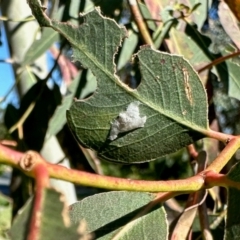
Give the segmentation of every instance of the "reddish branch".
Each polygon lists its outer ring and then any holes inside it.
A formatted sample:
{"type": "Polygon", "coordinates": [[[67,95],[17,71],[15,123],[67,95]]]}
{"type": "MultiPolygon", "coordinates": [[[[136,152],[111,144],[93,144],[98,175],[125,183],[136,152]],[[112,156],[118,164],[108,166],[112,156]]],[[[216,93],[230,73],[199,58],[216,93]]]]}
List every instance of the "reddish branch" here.
{"type": "Polygon", "coordinates": [[[187,146],[187,150],[191,159],[191,161],[197,159],[198,155],[198,153],[195,148],[196,147],[192,144],[191,144],[187,146]]]}
{"type": "Polygon", "coordinates": [[[200,190],[204,185],[204,179],[201,175],[197,175],[189,178],[180,180],[158,181],[148,181],[138,180],[124,179],[112,177],[98,175],[66,168],[62,166],[58,165],[51,164],[46,161],[37,153],[38,157],[38,161],[34,162],[34,166],[28,166],[31,170],[26,170],[26,168],[22,168],[19,161],[23,158],[24,154],[8,148],[4,146],[0,145],[0,162],[10,165],[21,170],[26,174],[32,177],[36,178],[35,169],[40,164],[44,165],[46,168],[50,177],[67,181],[82,185],[116,190],[127,190],[132,191],[153,192],[180,191],[182,190],[186,192],[200,190]]]}
{"type": "Polygon", "coordinates": [[[218,173],[221,171],[224,166],[228,163],[231,158],[239,148],[240,146],[240,138],[238,137],[234,137],[230,140],[229,138],[229,142],[226,142],[227,145],[226,146],[214,161],[207,167],[206,171],[212,171],[218,173]]]}
{"type": "Polygon", "coordinates": [[[49,177],[47,167],[46,165],[39,156],[41,156],[32,151],[30,151],[23,155],[23,156],[20,160],[19,164],[24,171],[30,171],[34,177],[36,182],[36,192],[34,198],[32,213],[31,218],[29,231],[27,239],[30,240],[35,240],[39,239],[41,225],[42,221],[41,222],[43,207],[43,203],[45,198],[44,194],[47,187],[49,187],[49,177]]]}
{"type": "MultiPolygon", "coordinates": [[[[167,193],[158,193],[155,199],[146,206],[140,214],[144,214],[157,204],[165,201],[184,192],[197,191],[201,189],[216,186],[234,187],[240,189],[240,183],[228,179],[227,176],[217,173],[231,157],[233,155],[240,145],[240,139],[236,137],[229,142],[225,148],[217,158],[207,169],[188,179],[171,181],[144,181],[124,179],[104,176],[68,169],[62,166],[48,163],[37,153],[32,151],[25,153],[21,153],[0,144],[0,162],[18,168],[30,176],[35,178],[36,182],[36,192],[33,205],[33,209],[28,237],[27,240],[33,240],[38,239],[41,227],[41,215],[44,198],[44,191],[49,185],[49,177],[51,177],[87,186],[97,187],[116,190],[144,191],[147,192],[159,192],[164,191],[167,193]]],[[[208,225],[203,215],[202,217],[202,225],[207,235],[208,225]]]]}
{"type": "MultiPolygon", "coordinates": [[[[27,169],[25,165],[20,164],[21,160],[25,156],[34,153],[31,151],[24,154],[4,146],[0,144],[0,162],[4,164],[12,165],[13,167],[18,168],[28,175],[37,179],[39,175],[35,171],[39,165],[45,167],[50,177],[67,181],[86,186],[117,190],[141,191],[144,192],[166,192],[170,191],[175,192],[183,191],[186,192],[197,191],[203,188],[212,187],[211,181],[208,181],[209,173],[211,178],[214,176],[217,179],[219,175],[218,173],[230,159],[239,147],[240,145],[240,139],[236,137],[229,142],[225,148],[207,169],[196,175],[187,179],[163,181],[152,181],[136,180],[117,178],[116,177],[102,176],[81,171],[66,168],[62,166],[51,164],[46,161],[37,153],[35,152],[37,161],[28,161],[28,165],[29,169],[27,169]]],[[[226,186],[225,182],[217,183],[215,181],[215,185],[219,185],[226,186]]],[[[236,186],[240,185],[239,183],[235,183],[236,186]]]]}
{"type": "Polygon", "coordinates": [[[223,56],[219,58],[216,59],[203,67],[197,70],[198,73],[200,73],[206,70],[207,69],[211,69],[212,67],[217,65],[227,60],[240,55],[240,51],[235,51],[237,52],[234,52],[225,56],[223,56]]]}

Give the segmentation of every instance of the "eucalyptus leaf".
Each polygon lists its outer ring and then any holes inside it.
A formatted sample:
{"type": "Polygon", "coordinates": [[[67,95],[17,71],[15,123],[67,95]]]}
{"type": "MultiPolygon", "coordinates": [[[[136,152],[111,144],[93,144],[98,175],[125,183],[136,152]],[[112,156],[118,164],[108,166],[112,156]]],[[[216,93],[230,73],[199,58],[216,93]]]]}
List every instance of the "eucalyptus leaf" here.
{"type": "Polygon", "coordinates": [[[73,133],[81,144],[98,152],[99,157],[112,161],[128,163],[151,161],[167,154],[174,152],[187,145],[203,137],[203,133],[208,130],[207,111],[207,102],[205,90],[196,73],[191,66],[183,57],[164,53],[154,50],[148,46],[144,46],[136,55],[134,60],[138,62],[142,76],[142,80],[138,88],[134,90],[125,85],[115,74],[114,56],[123,39],[126,35],[125,28],[118,26],[115,21],[102,16],[98,9],[84,15],[84,24],[77,28],[69,24],[43,19],[38,20],[43,24],[52,27],[64,36],[72,44],[74,60],[81,62],[84,67],[89,68],[96,77],[98,82],[97,90],[90,98],[75,101],[67,114],[67,121],[73,133]],[[113,142],[109,139],[112,123],[131,103],[136,101],[140,103],[139,108],[140,117],[146,117],[145,125],[128,132],[122,132],[113,142]]]}
{"type": "Polygon", "coordinates": [[[47,29],[44,29],[42,34],[41,39],[34,41],[33,43],[28,50],[24,57],[24,59],[22,63],[22,66],[24,66],[28,65],[32,63],[49,49],[59,38],[59,34],[55,31],[51,30],[53,29],[45,28],[47,29]]]}
{"type": "Polygon", "coordinates": [[[80,86],[82,84],[81,90],[79,96],[76,96],[80,99],[86,98],[87,97],[93,93],[96,89],[97,87],[97,83],[96,78],[91,71],[91,70],[88,69],[86,73],[87,74],[82,74],[80,82],[80,86]]]}
{"type": "Polygon", "coordinates": [[[12,213],[12,206],[13,204],[11,199],[4,195],[0,193],[0,238],[1,240],[10,239],[7,233],[11,225],[12,213]]]}
{"type": "MultiPolygon", "coordinates": [[[[48,240],[57,239],[61,240],[70,239],[84,239],[79,236],[90,236],[86,232],[86,227],[84,233],[82,230],[81,234],[77,229],[79,224],[83,224],[83,222],[79,223],[74,226],[69,226],[69,218],[67,212],[67,208],[64,204],[63,199],[64,199],[62,194],[54,190],[50,189],[45,189],[43,193],[43,198],[41,202],[43,210],[39,216],[39,232],[38,236],[37,236],[39,240],[48,240]]],[[[34,198],[30,198],[27,202],[18,213],[13,222],[12,228],[10,229],[10,233],[11,239],[16,240],[26,240],[29,233],[29,229],[34,198]]],[[[90,238],[84,238],[87,239],[92,239],[90,238]]]]}
{"type": "Polygon", "coordinates": [[[78,85],[80,80],[80,74],[77,74],[77,75],[71,84],[68,89],[68,93],[63,97],[61,105],[58,106],[55,111],[48,124],[48,126],[47,135],[50,136],[57,134],[62,128],[66,122],[66,111],[71,105],[78,85]]]}
{"type": "MultiPolygon", "coordinates": [[[[198,77],[188,62],[181,57],[173,56],[153,50],[149,47],[143,47],[137,56],[143,78],[141,83],[137,90],[130,89],[115,77],[114,72],[110,75],[107,73],[114,68],[112,61],[107,61],[104,67],[104,62],[98,61],[93,62],[101,64],[94,68],[92,63],[88,65],[98,79],[98,88],[95,94],[90,98],[84,101],[75,101],[67,116],[70,127],[81,143],[86,146],[98,151],[99,156],[109,160],[128,163],[133,162],[150,161],[164,155],[175,151],[199,138],[199,134],[193,134],[193,130],[207,129],[207,108],[205,91],[198,77]],[[111,124],[128,105],[136,100],[140,101],[140,116],[146,116],[147,120],[145,126],[128,133],[121,135],[114,141],[109,141],[109,133],[111,128],[111,124]]],[[[84,56],[80,56],[75,48],[75,57],[83,62],[87,62],[84,56]]],[[[103,21],[109,21],[104,18],[103,21]]]]}
{"type": "MultiPolygon", "coordinates": [[[[230,240],[239,239],[240,233],[240,211],[239,207],[240,195],[240,190],[233,188],[230,187],[228,190],[228,205],[226,222],[224,239],[226,240],[230,240]]],[[[238,163],[231,169],[227,176],[230,180],[238,182],[240,182],[240,164],[238,163]]]]}
{"type": "MultiPolygon", "coordinates": [[[[53,44],[59,40],[59,36],[58,32],[54,31],[53,30],[48,28],[44,28],[40,39],[34,41],[26,53],[24,57],[24,59],[22,63],[21,62],[22,66],[28,65],[32,63],[39,57],[47,51],[53,44]]],[[[60,7],[58,11],[54,14],[54,18],[57,20],[61,19],[62,15],[63,15],[64,9],[63,7],[60,7]]]]}
{"type": "Polygon", "coordinates": [[[229,60],[227,61],[226,62],[228,68],[229,80],[229,82],[228,95],[237,99],[240,100],[240,81],[239,77],[240,73],[240,67],[229,60]]]}
{"type": "Polygon", "coordinates": [[[168,229],[165,210],[161,205],[157,205],[147,211],[146,210],[147,204],[155,198],[155,194],[145,193],[120,191],[116,192],[112,192],[97,194],[86,198],[81,201],[71,205],[69,214],[72,224],[77,223],[84,219],[88,227],[88,231],[93,233],[96,239],[106,240],[111,239],[126,239],[159,240],[167,239],[168,233],[168,229]]]}
{"type": "MultiPolygon", "coordinates": [[[[156,25],[154,21],[156,19],[153,19],[149,10],[146,5],[140,2],[139,3],[139,8],[141,12],[143,17],[145,20],[147,24],[148,28],[154,31],[156,30],[156,25]]],[[[159,14],[160,16],[160,13],[159,14]]]]}
{"type": "Polygon", "coordinates": [[[127,39],[125,39],[119,58],[118,65],[117,63],[117,68],[118,70],[123,68],[126,64],[126,63],[130,61],[132,55],[137,45],[138,41],[138,36],[133,31],[129,30],[128,34],[129,34],[127,39]]]}

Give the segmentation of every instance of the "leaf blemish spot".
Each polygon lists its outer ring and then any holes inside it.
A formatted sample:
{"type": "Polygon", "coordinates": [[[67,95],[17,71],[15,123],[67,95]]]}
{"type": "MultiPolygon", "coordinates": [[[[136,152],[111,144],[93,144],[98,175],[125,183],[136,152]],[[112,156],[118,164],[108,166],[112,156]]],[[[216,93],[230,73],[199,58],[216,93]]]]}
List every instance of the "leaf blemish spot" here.
{"type": "Polygon", "coordinates": [[[119,115],[111,124],[110,137],[108,138],[112,141],[117,138],[118,134],[123,132],[127,132],[135,129],[144,127],[144,125],[146,121],[146,116],[140,117],[139,110],[140,101],[135,101],[131,103],[130,103],[127,108],[126,111],[121,112],[119,115]]]}
{"type": "Polygon", "coordinates": [[[165,64],[165,60],[163,59],[161,59],[160,62],[161,64],[165,64]]]}
{"type": "Polygon", "coordinates": [[[189,82],[189,74],[186,68],[182,68],[184,79],[184,85],[185,91],[187,98],[189,101],[192,106],[192,95],[191,88],[189,82]]]}

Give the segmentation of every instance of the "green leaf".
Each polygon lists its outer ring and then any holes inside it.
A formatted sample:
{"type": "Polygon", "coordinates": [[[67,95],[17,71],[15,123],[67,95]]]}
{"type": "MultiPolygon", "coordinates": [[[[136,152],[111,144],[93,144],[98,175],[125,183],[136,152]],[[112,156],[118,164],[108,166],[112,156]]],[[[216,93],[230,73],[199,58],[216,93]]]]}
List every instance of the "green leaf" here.
{"type": "Polygon", "coordinates": [[[161,11],[161,16],[163,23],[163,25],[158,25],[158,27],[154,32],[152,37],[154,42],[155,48],[158,49],[162,44],[164,39],[169,32],[171,28],[176,22],[177,20],[172,17],[170,13],[169,8],[166,8],[161,11]]]}
{"type": "Polygon", "coordinates": [[[79,12],[86,12],[90,11],[94,9],[94,3],[90,0],[85,0],[84,3],[81,1],[72,1],[69,7],[69,14],[68,18],[70,18],[71,23],[74,24],[78,25],[79,23],[78,19],[79,15],[79,12]]]}
{"type": "MultiPolygon", "coordinates": [[[[120,81],[115,73],[114,56],[126,32],[124,28],[118,26],[114,21],[100,16],[99,9],[85,15],[85,23],[77,29],[73,26],[53,21],[50,26],[59,31],[72,45],[74,58],[79,61],[84,67],[89,68],[97,78],[98,87],[95,93],[89,98],[85,100],[76,100],[67,114],[67,120],[72,131],[81,144],[98,152],[99,156],[107,160],[128,163],[150,161],[175,151],[203,137],[202,133],[208,130],[206,93],[203,86],[196,73],[187,61],[181,57],[156,51],[147,46],[143,47],[136,56],[142,75],[142,80],[139,87],[135,90],[131,89],[120,81]],[[128,129],[133,131],[121,133],[114,141],[110,141],[109,136],[112,124],[119,114],[126,110],[129,104],[135,102],[139,102],[140,118],[146,118],[145,125],[128,129]]],[[[41,20],[42,24],[46,24],[47,19],[41,20]]]]}
{"type": "Polygon", "coordinates": [[[4,124],[0,122],[0,140],[11,140],[12,138],[7,128],[4,124]]]}
{"type": "Polygon", "coordinates": [[[85,72],[82,73],[80,84],[81,90],[79,95],[79,99],[82,99],[87,97],[93,93],[96,89],[97,87],[97,83],[96,78],[91,71],[91,70],[88,69],[85,75],[85,72]]]}
{"type": "MultiPolygon", "coordinates": [[[[151,15],[151,14],[149,10],[146,5],[140,2],[139,1],[138,5],[143,17],[145,20],[149,29],[152,29],[150,30],[155,31],[156,29],[156,23],[154,22],[155,20],[151,15]]],[[[160,11],[158,14],[160,15],[160,11]]]]}
{"type": "Polygon", "coordinates": [[[42,35],[40,40],[38,40],[34,41],[32,45],[30,47],[25,55],[24,59],[22,63],[22,66],[24,66],[28,65],[32,63],[49,49],[53,44],[55,42],[59,39],[59,34],[55,31],[51,29],[47,28],[46,27],[43,31],[42,35]]]}
{"type": "Polygon", "coordinates": [[[164,208],[159,205],[155,207],[148,212],[146,209],[147,204],[155,198],[154,194],[133,192],[117,191],[119,192],[111,192],[98,194],[84,199],[81,201],[74,204],[70,207],[70,218],[72,223],[76,223],[83,219],[86,221],[89,232],[94,232],[96,239],[106,240],[109,239],[130,239],[140,239],[145,240],[151,239],[158,240],[167,239],[168,233],[168,228],[164,208]]]}
{"type": "MultiPolygon", "coordinates": [[[[53,44],[59,40],[59,36],[58,32],[48,28],[44,28],[40,39],[34,41],[26,53],[23,61],[21,64],[24,66],[28,65],[32,63],[49,49],[53,44]]],[[[60,7],[58,11],[55,15],[55,19],[61,19],[64,9],[63,7],[60,7]]]]}
{"type": "Polygon", "coordinates": [[[228,69],[228,76],[229,82],[228,95],[237,99],[240,100],[240,81],[239,77],[240,73],[240,67],[232,62],[230,61],[226,61],[226,62],[228,69]]]}
{"type": "Polygon", "coordinates": [[[240,41],[239,43],[240,35],[240,30],[239,28],[237,19],[234,17],[231,11],[226,5],[225,3],[221,2],[218,7],[219,19],[221,24],[223,28],[227,34],[231,39],[235,45],[236,47],[235,51],[236,50],[240,48],[240,41]]]}
{"type": "Polygon", "coordinates": [[[0,193],[0,238],[1,240],[6,239],[10,239],[7,233],[11,225],[12,213],[12,200],[0,193]]]}
{"type": "MultiPolygon", "coordinates": [[[[48,240],[57,239],[61,240],[70,239],[80,239],[81,234],[86,236],[84,232],[79,233],[77,230],[77,226],[69,226],[69,218],[66,210],[66,206],[64,206],[63,195],[56,191],[51,189],[45,189],[44,196],[44,200],[42,204],[42,209],[41,216],[39,216],[39,220],[40,230],[38,238],[40,240],[48,240]]],[[[27,239],[28,234],[32,208],[33,200],[34,199],[30,199],[21,210],[16,217],[13,222],[12,227],[10,231],[11,239],[23,240],[27,239]]]]}
{"type": "Polygon", "coordinates": [[[138,36],[133,31],[129,30],[128,34],[129,34],[127,39],[125,39],[119,58],[118,65],[117,63],[117,68],[118,70],[123,68],[126,64],[128,62],[130,62],[131,57],[137,45],[138,41],[138,36]]]}
{"type": "Polygon", "coordinates": [[[188,24],[185,27],[185,32],[177,30],[176,28],[171,28],[170,34],[171,40],[169,46],[171,46],[172,52],[177,52],[177,53],[182,55],[187,59],[189,60],[192,65],[196,68],[198,68],[203,65],[205,65],[211,61],[211,56],[208,52],[204,37],[200,35],[198,31],[192,26],[188,24]]]}
{"type": "Polygon", "coordinates": [[[207,15],[207,11],[206,10],[208,6],[208,2],[206,1],[192,0],[188,0],[189,3],[187,4],[191,9],[192,13],[191,14],[192,19],[194,22],[198,27],[198,29],[200,29],[204,23],[206,19],[207,15]]]}
{"type": "MultiPolygon", "coordinates": [[[[228,190],[228,205],[226,222],[225,231],[225,240],[230,240],[239,239],[240,233],[240,210],[239,206],[240,198],[240,190],[233,188],[230,187],[228,190]]],[[[232,167],[232,168],[228,174],[228,178],[233,181],[240,182],[240,165],[239,163],[232,167]]]]}
{"type": "Polygon", "coordinates": [[[69,91],[67,95],[63,97],[61,105],[58,106],[55,111],[49,122],[48,131],[47,130],[47,135],[54,135],[58,133],[62,128],[66,122],[66,110],[71,106],[73,98],[75,94],[77,87],[79,83],[80,78],[80,74],[78,74],[75,78],[71,84],[68,89],[69,91]]]}

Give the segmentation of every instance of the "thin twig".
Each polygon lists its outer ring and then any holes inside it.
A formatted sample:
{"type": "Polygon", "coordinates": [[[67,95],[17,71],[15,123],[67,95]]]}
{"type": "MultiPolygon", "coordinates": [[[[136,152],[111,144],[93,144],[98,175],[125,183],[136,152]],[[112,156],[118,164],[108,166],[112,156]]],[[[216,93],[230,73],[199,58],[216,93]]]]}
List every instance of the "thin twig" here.
{"type": "Polygon", "coordinates": [[[4,16],[0,16],[0,20],[3,21],[19,22],[26,22],[36,20],[34,16],[30,16],[24,19],[9,19],[8,17],[4,16]]]}
{"type": "Polygon", "coordinates": [[[194,145],[195,144],[191,144],[187,146],[187,150],[191,159],[191,161],[197,159],[198,155],[198,153],[194,145]]]}
{"type": "Polygon", "coordinates": [[[15,88],[16,82],[11,86],[11,87],[7,93],[6,92],[5,96],[0,99],[0,103],[5,102],[7,98],[10,94],[15,88]]]}
{"type": "Polygon", "coordinates": [[[138,5],[136,0],[128,0],[131,11],[133,15],[134,19],[143,38],[146,43],[152,46],[154,46],[154,44],[149,33],[145,22],[143,18],[141,13],[140,13],[138,5]]]}
{"type": "Polygon", "coordinates": [[[199,73],[200,73],[206,70],[207,69],[213,68],[212,67],[217,65],[229,59],[240,55],[240,49],[239,51],[229,54],[225,56],[219,57],[221,58],[216,59],[203,67],[196,71],[199,73]]]}
{"type": "Polygon", "coordinates": [[[33,102],[29,105],[27,109],[18,121],[18,122],[13,125],[9,130],[9,133],[11,133],[16,130],[16,129],[21,127],[34,108],[36,103],[35,101],[33,102]]]}
{"type": "Polygon", "coordinates": [[[17,142],[13,140],[12,140],[2,139],[4,140],[0,140],[0,144],[7,146],[17,147],[15,146],[17,146],[17,142]]]}

